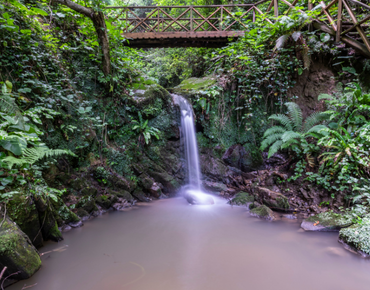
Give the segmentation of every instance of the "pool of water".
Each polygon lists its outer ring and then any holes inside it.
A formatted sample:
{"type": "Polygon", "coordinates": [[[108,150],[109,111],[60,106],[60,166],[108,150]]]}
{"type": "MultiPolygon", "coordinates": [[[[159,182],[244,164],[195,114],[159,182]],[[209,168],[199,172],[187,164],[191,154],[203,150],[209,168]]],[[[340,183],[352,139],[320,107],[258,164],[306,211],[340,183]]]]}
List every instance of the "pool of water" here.
{"type": "Polygon", "coordinates": [[[115,212],[101,216],[85,223],[84,227],[64,233],[64,241],[57,243],[49,243],[41,249],[43,266],[31,279],[18,282],[7,289],[14,290],[33,285],[30,290],[100,290],[105,289],[152,290],[246,290],[282,289],[286,290],[347,289],[370,289],[370,261],[361,258],[343,249],[337,241],[338,233],[326,233],[304,232],[297,220],[282,219],[274,222],[269,222],[250,217],[247,210],[242,207],[232,207],[226,204],[224,200],[216,200],[216,205],[202,206],[189,206],[183,198],[173,198],[140,205],[126,212],[115,212]]]}

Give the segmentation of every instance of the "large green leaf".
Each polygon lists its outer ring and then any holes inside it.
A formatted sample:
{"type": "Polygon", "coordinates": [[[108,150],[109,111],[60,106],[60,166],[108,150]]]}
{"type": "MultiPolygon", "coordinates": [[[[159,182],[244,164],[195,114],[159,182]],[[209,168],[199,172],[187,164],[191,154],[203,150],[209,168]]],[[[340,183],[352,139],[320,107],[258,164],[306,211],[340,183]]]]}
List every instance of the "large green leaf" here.
{"type": "Polygon", "coordinates": [[[21,155],[23,150],[23,149],[27,147],[27,143],[25,139],[17,136],[12,136],[4,140],[0,140],[0,146],[1,146],[5,149],[11,152],[15,155],[21,155]]]}

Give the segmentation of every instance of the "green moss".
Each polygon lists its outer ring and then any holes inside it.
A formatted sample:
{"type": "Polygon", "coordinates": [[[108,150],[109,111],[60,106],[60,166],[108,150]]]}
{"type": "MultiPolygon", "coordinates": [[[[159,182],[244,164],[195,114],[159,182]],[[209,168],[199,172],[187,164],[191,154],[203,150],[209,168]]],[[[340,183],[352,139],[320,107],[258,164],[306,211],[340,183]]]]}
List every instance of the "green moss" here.
{"type": "Polygon", "coordinates": [[[61,232],[59,231],[57,222],[55,222],[54,226],[49,230],[49,234],[50,236],[53,240],[57,240],[58,241],[63,240],[63,237],[61,232]]]}
{"type": "Polygon", "coordinates": [[[27,236],[14,224],[8,219],[6,219],[0,230],[0,255],[4,261],[8,264],[3,266],[8,266],[8,270],[12,273],[17,271],[21,271],[20,276],[25,279],[31,276],[39,269],[41,265],[41,261],[39,256],[36,250],[32,245],[27,236]]]}
{"type": "Polygon", "coordinates": [[[216,78],[213,76],[205,76],[207,77],[199,78],[191,78],[184,80],[181,84],[174,88],[175,92],[191,93],[192,94],[196,93],[197,91],[204,90],[216,84],[216,78]]]}
{"type": "Polygon", "coordinates": [[[278,196],[276,200],[278,207],[278,208],[285,209],[289,209],[290,207],[290,205],[288,201],[288,198],[284,196],[279,196],[279,198],[278,196]]]}
{"type": "Polygon", "coordinates": [[[355,224],[347,228],[341,229],[339,233],[339,239],[346,243],[354,249],[367,255],[370,255],[370,217],[363,218],[363,219],[361,224],[355,224]]]}
{"type": "Polygon", "coordinates": [[[89,213],[85,210],[81,208],[80,208],[78,209],[77,209],[76,213],[79,217],[83,218],[81,217],[89,216],[89,213]]]}
{"type": "Polygon", "coordinates": [[[321,213],[317,215],[307,218],[306,221],[317,223],[316,222],[325,227],[345,227],[349,226],[353,223],[352,221],[352,217],[332,212],[333,211],[326,211],[328,212],[321,213]]]}
{"type": "Polygon", "coordinates": [[[251,210],[250,213],[251,215],[259,218],[263,218],[269,220],[274,220],[275,218],[272,210],[266,206],[264,205],[262,205],[258,207],[251,210]]]}
{"type": "Polygon", "coordinates": [[[248,203],[253,203],[254,201],[254,197],[249,195],[248,193],[244,192],[238,192],[234,197],[229,203],[229,204],[234,205],[246,205],[248,203]]]}

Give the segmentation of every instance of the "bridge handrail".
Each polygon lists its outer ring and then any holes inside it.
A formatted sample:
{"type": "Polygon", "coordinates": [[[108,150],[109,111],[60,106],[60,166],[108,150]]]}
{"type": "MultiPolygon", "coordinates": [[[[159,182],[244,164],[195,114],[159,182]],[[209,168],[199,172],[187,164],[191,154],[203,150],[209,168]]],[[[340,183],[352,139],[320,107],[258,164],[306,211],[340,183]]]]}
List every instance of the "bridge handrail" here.
{"type": "MultiPolygon", "coordinates": [[[[279,3],[288,6],[285,14],[289,13],[290,10],[301,4],[296,0],[290,2],[287,0],[262,0],[255,3],[245,4],[210,5],[158,6],[108,6],[104,9],[122,9],[121,14],[126,12],[126,17],[122,18],[127,24],[125,34],[136,32],[136,34],[174,32],[198,32],[196,31],[219,33],[227,31],[246,30],[247,26],[241,21],[248,18],[255,22],[257,13],[262,15],[273,11],[274,18],[265,18],[270,24],[274,21],[278,21],[279,11],[279,3]],[[136,15],[133,10],[138,9],[154,9],[143,17],[136,15]],[[185,11],[176,16],[171,15],[165,11],[167,9],[185,9],[185,11]],[[208,15],[203,15],[198,8],[213,8],[216,10],[208,15]],[[247,8],[245,12],[240,15],[236,15],[230,8],[247,8]],[[257,7],[266,2],[270,2],[266,10],[262,11],[257,7]],[[225,21],[225,16],[229,17],[225,21]]],[[[322,10],[319,16],[325,15],[327,22],[317,19],[314,23],[315,27],[325,31],[334,36],[336,42],[342,41],[358,50],[363,54],[370,58],[370,41],[365,32],[368,27],[363,24],[370,20],[370,14],[359,21],[350,4],[361,6],[363,9],[370,10],[370,6],[357,0],[332,0],[328,5],[323,1],[320,2],[322,10]],[[334,12],[335,18],[331,14],[334,5],[337,5],[336,12],[334,12]],[[359,39],[354,39],[354,29],[359,36],[359,39]],[[343,23],[344,16],[348,19],[343,23]]],[[[313,5],[312,0],[308,0],[308,10],[313,10],[313,5]]]]}

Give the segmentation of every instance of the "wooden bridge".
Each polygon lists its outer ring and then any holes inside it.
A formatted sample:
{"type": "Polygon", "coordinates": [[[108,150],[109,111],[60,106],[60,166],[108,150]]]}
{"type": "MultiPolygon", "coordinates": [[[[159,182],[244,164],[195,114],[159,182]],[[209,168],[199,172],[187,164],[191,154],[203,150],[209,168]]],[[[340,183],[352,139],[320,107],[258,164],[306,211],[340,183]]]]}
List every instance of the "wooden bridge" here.
{"type": "MultiPolygon", "coordinates": [[[[122,35],[128,40],[127,45],[140,48],[151,47],[223,47],[229,40],[234,40],[243,35],[248,29],[248,22],[255,22],[258,16],[271,24],[279,20],[279,15],[288,15],[294,8],[301,13],[305,13],[304,9],[310,10],[314,8],[310,0],[306,0],[306,7],[298,6],[298,0],[291,2],[287,0],[263,0],[252,4],[225,5],[181,6],[142,6],[120,7],[107,7],[106,9],[116,9],[121,10],[116,18],[125,23],[122,35]]],[[[337,43],[341,41],[353,47],[365,56],[370,57],[369,25],[370,15],[370,6],[357,0],[328,0],[314,3],[319,4],[321,12],[313,21],[313,26],[334,36],[337,43]],[[363,19],[357,19],[358,15],[364,15],[363,19]]]]}

